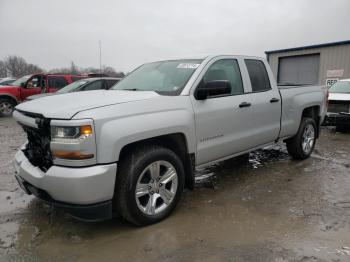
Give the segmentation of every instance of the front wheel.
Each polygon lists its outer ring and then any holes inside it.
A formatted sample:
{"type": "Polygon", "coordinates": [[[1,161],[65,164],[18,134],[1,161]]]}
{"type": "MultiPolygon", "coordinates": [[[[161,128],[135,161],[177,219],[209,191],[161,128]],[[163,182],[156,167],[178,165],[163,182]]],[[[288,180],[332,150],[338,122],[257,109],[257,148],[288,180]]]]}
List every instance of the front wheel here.
{"type": "Polygon", "coordinates": [[[308,158],[311,154],[315,146],[316,140],[316,124],[314,119],[312,118],[302,118],[299,129],[297,133],[294,137],[290,139],[286,142],[288,153],[295,159],[300,159],[302,160],[308,158]]]}
{"type": "Polygon", "coordinates": [[[0,99],[0,115],[6,117],[11,116],[11,115],[13,111],[15,106],[13,102],[11,100],[4,98],[2,99],[0,99]]]}
{"type": "Polygon", "coordinates": [[[156,223],[168,216],[175,208],[179,200],[184,187],[185,175],[183,165],[179,157],[172,151],[166,148],[158,146],[145,146],[134,150],[121,160],[120,164],[120,168],[117,175],[115,201],[117,210],[123,218],[137,225],[144,225],[156,223]]]}

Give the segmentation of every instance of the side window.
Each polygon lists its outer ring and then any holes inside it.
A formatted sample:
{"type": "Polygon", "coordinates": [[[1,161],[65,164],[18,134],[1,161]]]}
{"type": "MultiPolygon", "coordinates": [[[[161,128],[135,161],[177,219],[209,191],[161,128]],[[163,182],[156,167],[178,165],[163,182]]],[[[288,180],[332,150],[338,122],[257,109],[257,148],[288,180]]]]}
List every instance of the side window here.
{"type": "Polygon", "coordinates": [[[82,88],[82,91],[86,91],[95,90],[104,89],[103,86],[103,80],[97,80],[95,81],[94,81],[90,83],[89,83],[82,88]]]}
{"type": "Polygon", "coordinates": [[[249,75],[252,88],[252,92],[257,92],[266,91],[271,89],[270,82],[264,63],[260,60],[246,59],[245,62],[249,75]]]}
{"type": "Polygon", "coordinates": [[[38,87],[45,89],[46,85],[46,77],[41,75],[37,75],[39,76],[33,76],[27,83],[26,88],[40,88],[38,87]]]}
{"type": "Polygon", "coordinates": [[[63,77],[60,77],[52,76],[48,78],[48,84],[50,88],[53,88],[60,89],[65,86],[68,85],[68,81],[63,77]]]}
{"type": "Polygon", "coordinates": [[[233,59],[224,59],[215,62],[211,65],[203,77],[203,81],[225,80],[229,81],[232,89],[231,92],[232,95],[236,95],[243,94],[244,92],[243,85],[239,68],[237,60],[233,59]]]}
{"type": "Polygon", "coordinates": [[[120,81],[115,79],[113,80],[109,79],[111,80],[106,80],[106,89],[109,89],[118,82],[120,81]]]}
{"type": "Polygon", "coordinates": [[[41,78],[40,76],[35,76],[33,77],[27,82],[26,87],[27,88],[29,89],[34,88],[40,87],[41,81],[40,82],[41,78]]]}

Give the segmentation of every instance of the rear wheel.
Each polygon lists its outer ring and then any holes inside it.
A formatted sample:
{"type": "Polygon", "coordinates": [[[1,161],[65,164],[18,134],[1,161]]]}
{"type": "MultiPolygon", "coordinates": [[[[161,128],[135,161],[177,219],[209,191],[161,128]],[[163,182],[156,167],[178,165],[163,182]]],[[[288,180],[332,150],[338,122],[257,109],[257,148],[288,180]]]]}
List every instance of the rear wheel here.
{"type": "Polygon", "coordinates": [[[316,140],[316,124],[314,119],[312,118],[302,118],[301,123],[299,129],[297,133],[293,138],[289,139],[286,143],[288,152],[293,158],[298,159],[304,159],[308,158],[311,154],[314,148],[316,140]]]}
{"type": "Polygon", "coordinates": [[[168,216],[175,208],[179,200],[184,187],[184,177],[185,177],[183,165],[179,157],[172,150],[158,146],[147,146],[135,149],[120,162],[120,168],[117,175],[115,201],[116,207],[123,218],[137,225],[144,225],[156,223],[168,216]]]}
{"type": "Polygon", "coordinates": [[[11,116],[14,109],[15,105],[11,100],[6,98],[2,98],[1,100],[0,98],[0,115],[3,116],[8,117],[6,116],[11,116]]]}

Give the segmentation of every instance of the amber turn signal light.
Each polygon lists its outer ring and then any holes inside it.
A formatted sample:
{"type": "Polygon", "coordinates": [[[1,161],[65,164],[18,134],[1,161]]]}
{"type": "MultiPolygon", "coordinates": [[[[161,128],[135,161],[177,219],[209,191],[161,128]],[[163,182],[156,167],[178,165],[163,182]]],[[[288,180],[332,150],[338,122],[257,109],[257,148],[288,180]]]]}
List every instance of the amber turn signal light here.
{"type": "Polygon", "coordinates": [[[93,133],[92,128],[90,125],[83,125],[85,126],[81,126],[80,129],[80,133],[83,135],[91,135],[93,133]]]}
{"type": "Polygon", "coordinates": [[[74,151],[53,151],[52,153],[55,158],[67,159],[74,160],[81,160],[90,159],[94,157],[94,154],[84,154],[80,152],[74,151]]]}

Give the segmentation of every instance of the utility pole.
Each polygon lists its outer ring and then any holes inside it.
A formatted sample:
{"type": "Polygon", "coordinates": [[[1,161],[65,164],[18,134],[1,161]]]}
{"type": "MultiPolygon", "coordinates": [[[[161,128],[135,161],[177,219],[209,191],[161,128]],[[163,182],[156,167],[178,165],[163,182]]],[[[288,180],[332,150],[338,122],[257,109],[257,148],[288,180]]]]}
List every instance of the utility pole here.
{"type": "Polygon", "coordinates": [[[100,74],[102,74],[102,61],[101,57],[102,51],[101,44],[101,40],[99,40],[99,60],[100,70],[100,74]]]}

